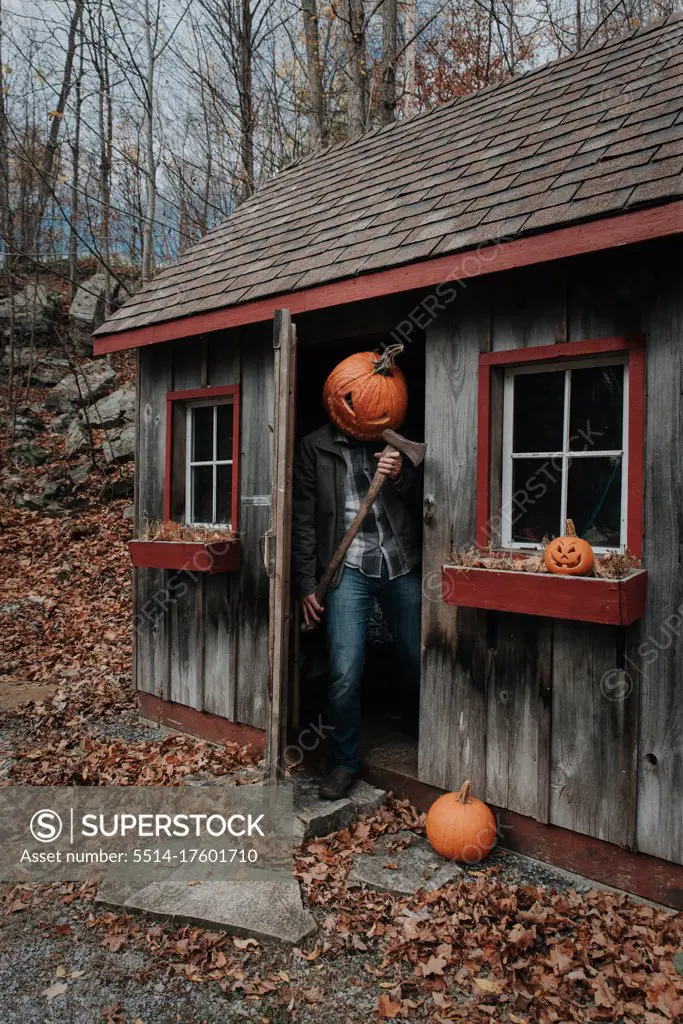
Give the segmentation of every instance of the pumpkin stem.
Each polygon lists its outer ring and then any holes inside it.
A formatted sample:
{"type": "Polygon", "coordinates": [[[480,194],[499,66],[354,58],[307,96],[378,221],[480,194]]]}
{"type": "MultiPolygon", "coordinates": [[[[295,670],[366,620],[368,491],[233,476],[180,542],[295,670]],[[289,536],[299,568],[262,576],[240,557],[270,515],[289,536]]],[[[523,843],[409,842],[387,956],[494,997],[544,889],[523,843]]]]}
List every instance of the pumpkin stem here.
{"type": "Polygon", "coordinates": [[[386,347],[375,362],[375,368],[373,372],[382,374],[384,376],[390,375],[397,356],[404,351],[404,345],[401,343],[395,343],[386,347]]]}
{"type": "Polygon", "coordinates": [[[471,801],[471,781],[467,780],[463,785],[460,790],[458,796],[459,803],[466,804],[471,801]]]}
{"type": "Polygon", "coordinates": [[[566,535],[570,537],[577,537],[574,521],[571,519],[566,519],[566,535]]]}

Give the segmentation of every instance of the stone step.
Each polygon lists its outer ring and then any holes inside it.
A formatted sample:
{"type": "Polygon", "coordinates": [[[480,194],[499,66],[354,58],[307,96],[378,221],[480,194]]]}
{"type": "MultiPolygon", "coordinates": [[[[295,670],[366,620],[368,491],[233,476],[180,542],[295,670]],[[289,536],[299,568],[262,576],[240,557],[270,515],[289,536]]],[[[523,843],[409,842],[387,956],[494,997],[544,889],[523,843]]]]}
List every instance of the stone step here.
{"type": "Polygon", "coordinates": [[[325,836],[349,826],[361,817],[374,814],[386,800],[387,793],[372,786],[360,779],[355,782],[346,798],[336,801],[322,800],[318,795],[318,781],[305,773],[293,776],[294,792],[294,842],[300,843],[310,839],[325,836]]]}
{"type": "Polygon", "coordinates": [[[370,854],[361,854],[355,857],[348,877],[348,887],[366,886],[377,891],[386,891],[404,895],[413,895],[421,889],[432,891],[458,880],[463,874],[463,869],[455,863],[445,860],[433,850],[425,838],[409,831],[403,831],[381,836],[375,844],[375,851],[370,854]]]}
{"type": "MultiPolygon", "coordinates": [[[[207,882],[166,881],[147,884],[112,879],[103,881],[96,900],[105,904],[179,922],[200,924],[205,927],[222,929],[236,935],[297,944],[316,931],[315,919],[304,908],[297,879],[287,877],[276,880],[243,880],[207,882]]],[[[326,802],[318,797],[318,780],[302,773],[292,776],[294,811],[294,843],[298,844],[310,838],[324,836],[349,826],[361,816],[374,813],[386,800],[386,793],[358,779],[344,800],[326,802]]],[[[262,773],[250,768],[215,780],[201,775],[188,777],[184,784],[196,787],[262,784],[262,773]]]]}
{"type": "MultiPolygon", "coordinates": [[[[288,780],[293,784],[294,822],[293,838],[296,845],[313,838],[322,837],[347,827],[361,817],[373,814],[383,805],[387,796],[386,791],[378,789],[359,779],[354,783],[347,797],[337,801],[321,800],[318,794],[319,780],[303,772],[292,775],[288,780]]],[[[249,767],[216,779],[201,775],[187,776],[184,785],[198,787],[258,783],[263,782],[264,774],[262,769],[249,767]]]]}
{"type": "Polygon", "coordinates": [[[137,911],[181,923],[189,923],[228,931],[235,935],[263,940],[273,940],[295,945],[318,930],[314,918],[304,909],[298,882],[292,878],[280,880],[247,881],[243,880],[200,882],[172,881],[151,883],[145,886],[127,881],[111,880],[101,884],[97,897],[98,902],[130,911],[137,911]]]}

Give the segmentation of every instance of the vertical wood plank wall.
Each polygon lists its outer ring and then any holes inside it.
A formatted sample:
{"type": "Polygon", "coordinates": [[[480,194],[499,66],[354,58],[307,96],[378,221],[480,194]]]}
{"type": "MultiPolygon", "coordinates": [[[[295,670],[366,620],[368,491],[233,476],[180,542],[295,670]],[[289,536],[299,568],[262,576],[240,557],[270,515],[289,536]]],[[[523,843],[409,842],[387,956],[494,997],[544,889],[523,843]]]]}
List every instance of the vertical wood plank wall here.
{"type": "MultiPolygon", "coordinates": [[[[419,779],[450,790],[469,777],[478,793],[509,810],[683,864],[683,426],[683,245],[669,240],[492,276],[457,287],[458,298],[427,327],[425,495],[434,495],[434,516],[425,526],[422,678],[419,779]],[[453,549],[474,543],[478,358],[481,351],[509,349],[641,331],[646,335],[646,415],[644,563],[649,572],[647,617],[629,629],[449,607],[440,602],[440,569],[453,549]],[[608,683],[619,672],[625,699],[615,700],[608,683]]],[[[260,728],[266,724],[268,581],[260,561],[259,540],[269,526],[270,507],[244,501],[241,506],[242,570],[192,581],[159,570],[136,571],[136,676],[139,689],[260,728]]],[[[172,388],[240,382],[242,392],[240,490],[246,499],[270,494],[270,449],[273,388],[270,327],[265,325],[195,340],[141,349],[137,523],[162,516],[165,432],[165,393],[172,388]]],[[[320,345],[335,336],[361,337],[370,330],[391,332],[421,297],[415,295],[297,319],[301,338],[320,345]]]]}
{"type": "Polygon", "coordinates": [[[488,801],[534,818],[683,864],[683,485],[683,372],[682,245],[671,241],[533,268],[468,283],[455,302],[427,329],[427,393],[425,493],[435,496],[434,516],[425,529],[424,557],[423,656],[419,774],[422,781],[448,789],[459,787],[467,776],[488,801]],[[629,629],[449,607],[438,602],[438,571],[452,549],[474,544],[477,361],[481,349],[499,350],[643,331],[647,339],[644,563],[649,573],[647,618],[629,629]],[[614,678],[622,699],[615,699],[614,678]]]}
{"type": "Polygon", "coordinates": [[[217,575],[136,569],[135,589],[136,675],[138,689],[187,706],[259,728],[265,728],[267,699],[267,607],[268,581],[260,561],[259,540],[269,525],[270,507],[250,504],[248,498],[270,494],[270,446],[272,413],[272,340],[269,325],[140,349],[137,526],[163,518],[166,423],[165,399],[167,391],[239,383],[241,391],[240,496],[247,499],[240,508],[241,571],[217,575]]]}

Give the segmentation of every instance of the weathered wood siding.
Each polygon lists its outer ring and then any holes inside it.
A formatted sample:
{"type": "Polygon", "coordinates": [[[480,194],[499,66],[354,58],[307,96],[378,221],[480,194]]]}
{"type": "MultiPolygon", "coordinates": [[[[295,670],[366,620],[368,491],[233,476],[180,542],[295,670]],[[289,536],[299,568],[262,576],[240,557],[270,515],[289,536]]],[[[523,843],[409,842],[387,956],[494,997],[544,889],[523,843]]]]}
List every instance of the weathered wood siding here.
{"type": "MultiPolygon", "coordinates": [[[[301,341],[307,344],[392,332],[413,309],[426,333],[426,436],[425,495],[434,497],[433,515],[425,524],[422,682],[419,775],[424,782],[453,789],[469,776],[477,792],[509,810],[677,862],[683,862],[683,464],[683,374],[682,243],[670,240],[503,274],[455,286],[458,297],[427,326],[421,293],[296,318],[301,341]],[[453,549],[473,544],[476,488],[477,374],[479,353],[640,331],[645,334],[647,375],[644,564],[649,571],[647,617],[629,629],[448,607],[440,601],[440,569],[453,549]]],[[[147,347],[140,352],[138,520],[162,518],[166,390],[240,381],[242,409],[240,466],[242,571],[190,582],[183,594],[168,573],[149,570],[136,572],[136,671],[138,688],[263,729],[266,723],[268,582],[260,560],[259,540],[269,525],[270,509],[250,500],[270,493],[270,449],[273,381],[270,327],[264,325],[212,337],[203,349],[197,341],[147,347]]]]}
{"type": "Polygon", "coordinates": [[[135,681],[139,690],[247,725],[265,728],[267,697],[267,620],[268,582],[259,554],[259,540],[269,525],[270,507],[249,503],[253,496],[270,494],[270,444],[272,420],[272,340],[269,325],[140,349],[139,369],[139,406],[136,525],[163,519],[167,391],[238,383],[240,387],[241,428],[240,443],[240,495],[244,500],[240,509],[241,571],[214,575],[145,569],[135,570],[135,681]]]}
{"type": "Polygon", "coordinates": [[[434,495],[434,515],[425,528],[424,564],[425,586],[419,775],[423,781],[446,788],[459,787],[466,776],[489,801],[527,816],[683,863],[683,557],[683,314],[681,298],[683,245],[672,240],[473,281],[427,329],[427,392],[425,493],[434,495]],[[438,571],[452,549],[474,544],[477,370],[479,352],[640,332],[646,335],[647,384],[644,565],[649,571],[647,616],[629,629],[447,607],[438,601],[438,571]]]}

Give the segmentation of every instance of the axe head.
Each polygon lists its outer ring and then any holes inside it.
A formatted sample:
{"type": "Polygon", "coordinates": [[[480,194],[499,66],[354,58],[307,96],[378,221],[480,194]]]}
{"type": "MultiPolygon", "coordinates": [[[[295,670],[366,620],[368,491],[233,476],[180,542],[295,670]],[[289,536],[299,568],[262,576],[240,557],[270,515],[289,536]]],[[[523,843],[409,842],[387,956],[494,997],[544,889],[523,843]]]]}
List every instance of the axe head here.
{"type": "Polygon", "coordinates": [[[400,434],[390,429],[387,429],[382,432],[382,439],[387,443],[407,457],[412,463],[416,467],[421,464],[425,457],[426,447],[424,443],[412,441],[406,438],[400,434]]]}

